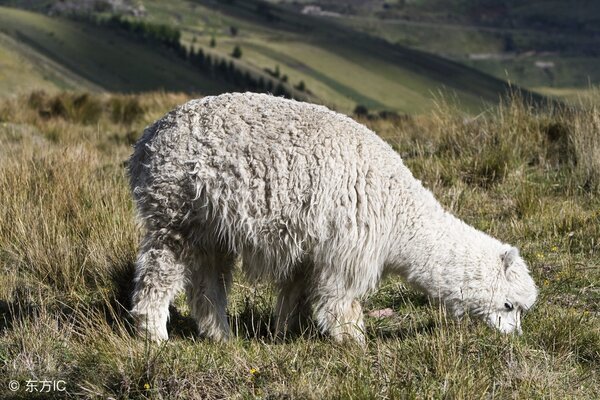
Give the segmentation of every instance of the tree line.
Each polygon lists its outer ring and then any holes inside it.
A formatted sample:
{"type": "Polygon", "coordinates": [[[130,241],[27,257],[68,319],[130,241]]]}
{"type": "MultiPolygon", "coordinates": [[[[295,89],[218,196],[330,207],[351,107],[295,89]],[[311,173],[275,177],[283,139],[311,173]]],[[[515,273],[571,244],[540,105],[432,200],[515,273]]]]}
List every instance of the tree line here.
{"type": "MultiPolygon", "coordinates": [[[[243,90],[272,93],[277,96],[283,96],[287,98],[299,98],[298,93],[281,80],[251,72],[246,68],[240,68],[232,60],[205,52],[202,48],[194,49],[189,49],[180,42],[181,36],[180,30],[169,25],[131,19],[117,15],[107,17],[99,16],[81,15],[76,18],[98,26],[123,32],[143,42],[161,46],[176,54],[179,58],[189,63],[200,71],[207,74],[216,79],[220,79],[233,85],[243,90]]],[[[301,89],[296,88],[299,92],[305,89],[303,84],[301,89]]]]}

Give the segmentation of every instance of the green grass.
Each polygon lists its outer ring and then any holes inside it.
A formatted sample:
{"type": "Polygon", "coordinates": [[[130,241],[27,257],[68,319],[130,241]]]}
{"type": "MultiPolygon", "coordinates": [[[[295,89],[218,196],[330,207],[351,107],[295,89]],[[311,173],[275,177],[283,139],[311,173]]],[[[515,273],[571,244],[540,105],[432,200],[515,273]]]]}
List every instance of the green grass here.
{"type": "MultiPolygon", "coordinates": [[[[8,36],[0,34],[0,78],[0,96],[12,96],[28,92],[34,89],[42,89],[50,91],[56,91],[62,89],[73,89],[77,87],[84,87],[85,83],[76,77],[68,74],[65,70],[35,52],[25,52],[23,47],[8,36]]],[[[91,89],[92,85],[87,86],[91,89]]]]}
{"type": "Polygon", "coordinates": [[[359,30],[383,38],[392,43],[396,43],[449,57],[455,58],[472,53],[495,53],[503,51],[504,43],[501,30],[488,29],[459,24],[441,23],[435,23],[423,21],[412,21],[401,19],[383,19],[374,17],[355,16],[342,19],[345,24],[359,30]]]}
{"type": "MultiPolygon", "coordinates": [[[[187,97],[155,92],[139,96],[64,94],[52,95],[38,93],[0,102],[0,333],[0,398],[32,398],[24,390],[9,392],[8,381],[65,379],[69,397],[96,398],[357,398],[568,398],[589,399],[600,398],[600,146],[600,116],[596,107],[535,111],[516,99],[468,120],[462,112],[441,104],[434,113],[395,121],[373,120],[365,121],[397,150],[418,179],[431,189],[442,204],[467,222],[519,247],[541,289],[538,303],[523,321],[524,336],[501,336],[476,320],[453,321],[436,306],[395,278],[384,281],[379,291],[363,301],[365,312],[390,307],[395,315],[382,319],[367,317],[367,349],[335,344],[313,330],[282,342],[270,340],[269,327],[274,299],[270,285],[251,286],[237,273],[228,310],[235,335],[227,344],[210,343],[197,337],[182,294],[176,298],[169,327],[171,339],[160,346],[132,336],[128,312],[133,267],[139,236],[123,165],[143,127],[187,97]]],[[[36,398],[66,397],[56,391],[36,398]]]]}
{"type": "MultiPolygon", "coordinates": [[[[218,9],[228,18],[228,24],[238,21],[259,25],[262,29],[246,33],[258,43],[298,60],[312,69],[344,85],[339,89],[345,97],[358,93],[376,100],[389,108],[409,113],[416,113],[433,109],[437,92],[442,90],[454,94],[465,109],[480,110],[482,102],[496,103],[501,95],[506,93],[507,87],[504,82],[475,70],[440,57],[386,42],[355,31],[334,20],[325,20],[297,14],[286,9],[273,8],[278,20],[268,22],[256,12],[256,1],[245,2],[219,3],[218,9]],[[270,29],[271,34],[264,34],[265,27],[270,29]]],[[[324,103],[334,103],[327,98],[321,98],[324,103]]],[[[196,1],[205,7],[207,2],[196,1]]],[[[357,104],[361,100],[352,98],[357,104]]],[[[275,61],[266,66],[271,68],[275,61]]],[[[222,33],[228,26],[222,26],[222,33]]]]}
{"type": "MultiPolygon", "coordinates": [[[[356,31],[337,22],[301,15],[285,9],[273,9],[279,20],[268,21],[256,12],[257,2],[213,3],[177,0],[168,3],[155,1],[148,2],[149,20],[178,26],[183,32],[182,42],[188,46],[208,48],[209,39],[216,37],[217,45],[211,52],[227,59],[234,46],[240,45],[244,54],[237,65],[255,75],[266,68],[272,69],[278,64],[293,85],[303,80],[312,95],[308,98],[346,112],[353,110],[358,103],[374,110],[394,110],[415,115],[432,110],[441,92],[456,99],[463,109],[475,113],[496,102],[509,89],[505,82],[458,63],[400,45],[395,45],[356,31]],[[229,29],[232,25],[239,29],[238,36],[231,36],[229,29]]],[[[167,51],[153,48],[106,29],[10,8],[2,8],[0,23],[4,32],[22,43],[23,47],[39,52],[76,75],[106,90],[124,92],[163,89],[209,94],[236,89],[200,73],[167,51]]]]}
{"type": "Polygon", "coordinates": [[[554,96],[574,104],[579,104],[583,103],[587,106],[596,105],[600,104],[600,90],[596,87],[590,87],[583,89],[574,87],[564,88],[538,87],[534,90],[547,96],[554,96]]]}
{"type": "Polygon", "coordinates": [[[22,10],[0,7],[0,24],[2,32],[16,39],[29,49],[33,49],[62,66],[72,73],[106,90],[121,92],[135,92],[160,89],[177,91],[200,92],[207,94],[230,90],[232,86],[214,80],[203,75],[165,50],[153,48],[107,30],[63,19],[53,18],[22,10]]]}
{"type": "MultiPolygon", "coordinates": [[[[357,11],[357,15],[339,18],[342,23],[352,28],[384,39],[388,41],[452,59],[501,79],[510,81],[525,88],[544,86],[559,88],[578,87],[584,89],[591,83],[596,85],[600,80],[598,74],[599,60],[596,50],[600,44],[597,35],[585,30],[594,28],[598,6],[589,2],[575,5],[562,2],[537,2],[509,5],[506,17],[477,22],[475,15],[487,8],[483,7],[472,13],[460,12],[460,6],[446,2],[430,9],[424,4],[414,3],[404,6],[405,12],[388,11],[383,19],[364,9],[357,11]],[[509,55],[513,58],[503,59],[474,60],[469,57],[474,54],[509,55]],[[556,67],[547,72],[535,67],[535,61],[553,61],[556,67]],[[540,24],[541,20],[554,21],[548,25],[540,24]],[[560,30],[555,27],[562,24],[560,30]],[[409,11],[412,6],[415,10],[409,11]]],[[[462,2],[461,7],[469,7],[477,2],[462,2]]]]}

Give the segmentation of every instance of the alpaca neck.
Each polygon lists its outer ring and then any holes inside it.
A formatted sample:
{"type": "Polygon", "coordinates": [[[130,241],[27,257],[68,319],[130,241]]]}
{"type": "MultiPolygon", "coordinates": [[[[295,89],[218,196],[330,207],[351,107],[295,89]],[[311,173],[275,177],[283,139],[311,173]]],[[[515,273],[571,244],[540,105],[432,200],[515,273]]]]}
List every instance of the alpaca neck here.
{"type": "Polygon", "coordinates": [[[430,204],[421,204],[417,216],[404,224],[400,223],[401,230],[395,247],[398,251],[393,267],[408,283],[421,289],[430,296],[447,302],[465,295],[465,291],[474,287],[488,275],[482,268],[489,256],[499,244],[496,240],[468,225],[443,210],[436,201],[430,204]]]}

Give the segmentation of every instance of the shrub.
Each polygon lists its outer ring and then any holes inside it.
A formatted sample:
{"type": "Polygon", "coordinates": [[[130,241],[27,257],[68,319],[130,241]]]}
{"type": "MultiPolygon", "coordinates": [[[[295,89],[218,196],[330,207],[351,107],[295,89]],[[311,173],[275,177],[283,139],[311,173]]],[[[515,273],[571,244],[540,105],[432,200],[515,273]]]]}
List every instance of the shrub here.
{"type": "Polygon", "coordinates": [[[356,116],[363,117],[369,116],[368,115],[368,108],[365,106],[361,104],[357,104],[353,112],[356,116]]]}
{"type": "Polygon", "coordinates": [[[234,58],[238,59],[242,57],[242,51],[239,45],[236,45],[233,50],[231,56],[234,58]]]}

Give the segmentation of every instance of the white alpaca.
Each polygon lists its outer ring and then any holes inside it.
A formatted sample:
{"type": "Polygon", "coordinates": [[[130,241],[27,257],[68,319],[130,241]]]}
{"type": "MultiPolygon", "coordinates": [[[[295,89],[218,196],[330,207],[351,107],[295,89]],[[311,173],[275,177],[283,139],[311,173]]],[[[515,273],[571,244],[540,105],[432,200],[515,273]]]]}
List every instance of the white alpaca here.
{"type": "Polygon", "coordinates": [[[364,342],[362,310],[357,300],[374,289],[385,273],[396,273],[432,297],[443,302],[455,317],[468,313],[480,317],[503,332],[520,331],[520,315],[534,304],[538,291],[516,249],[477,230],[447,213],[404,165],[399,155],[373,132],[349,118],[323,107],[260,94],[224,94],[191,101],[172,111],[145,130],[131,158],[129,168],[133,193],[146,231],[137,262],[132,312],[140,330],[156,340],[167,339],[168,306],[176,292],[185,287],[191,311],[201,333],[212,339],[225,339],[230,335],[226,314],[227,294],[236,257],[242,255],[245,273],[253,280],[269,279],[280,289],[276,308],[278,330],[297,328],[299,318],[311,311],[320,329],[339,341],[347,337],[364,342]]]}

